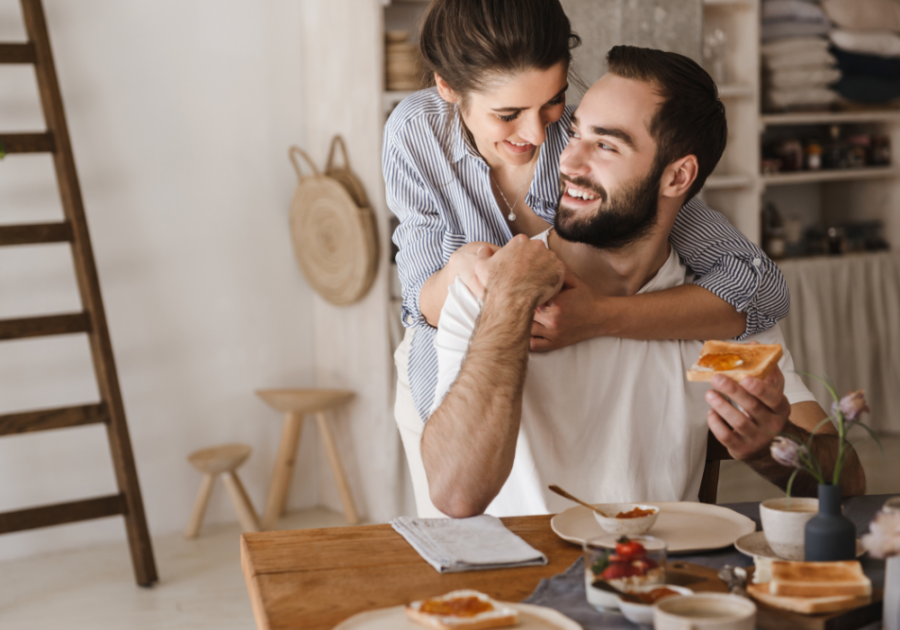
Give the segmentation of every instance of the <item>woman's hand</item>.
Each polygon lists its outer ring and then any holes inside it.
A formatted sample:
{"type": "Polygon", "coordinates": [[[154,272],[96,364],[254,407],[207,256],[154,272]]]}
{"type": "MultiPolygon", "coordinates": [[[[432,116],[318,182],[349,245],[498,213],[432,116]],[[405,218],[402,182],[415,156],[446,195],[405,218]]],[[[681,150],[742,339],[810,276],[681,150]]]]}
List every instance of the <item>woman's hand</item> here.
{"type": "Polygon", "coordinates": [[[419,307],[427,322],[434,327],[438,326],[441,311],[447,296],[449,287],[454,281],[459,275],[469,288],[480,300],[483,296],[485,283],[478,279],[475,270],[479,250],[486,248],[488,253],[492,254],[500,248],[492,243],[480,242],[472,242],[462,246],[453,253],[445,266],[428,278],[421,289],[419,297],[419,307]]]}
{"type": "MultiPolygon", "coordinates": [[[[484,248],[488,251],[482,251],[481,257],[489,257],[501,248],[491,243],[483,242],[472,242],[464,245],[451,255],[446,267],[450,276],[450,284],[459,276],[474,295],[479,299],[483,298],[485,287],[490,278],[485,277],[481,279],[476,271],[476,264],[479,258],[479,252],[484,248]]],[[[484,268],[480,268],[481,276],[485,273],[484,268]]]]}
{"type": "Polygon", "coordinates": [[[563,289],[550,300],[536,309],[531,335],[530,350],[534,352],[545,352],[572,345],[599,335],[599,327],[603,312],[603,297],[598,295],[573,272],[567,271],[563,289]]]}

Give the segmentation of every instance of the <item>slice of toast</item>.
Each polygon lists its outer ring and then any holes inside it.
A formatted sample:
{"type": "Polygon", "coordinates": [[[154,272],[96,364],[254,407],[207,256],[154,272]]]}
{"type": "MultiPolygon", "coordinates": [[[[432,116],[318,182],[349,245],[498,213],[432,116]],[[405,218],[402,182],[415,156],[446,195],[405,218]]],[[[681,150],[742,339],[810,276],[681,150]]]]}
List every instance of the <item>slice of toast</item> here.
{"type": "Polygon", "coordinates": [[[768,583],[761,584],[751,584],[747,586],[747,591],[753,599],[770,607],[804,614],[811,614],[835,612],[859,607],[871,603],[871,596],[840,595],[827,597],[793,597],[777,595],[773,595],[769,592],[770,588],[768,583]]]}
{"type": "Polygon", "coordinates": [[[712,377],[718,374],[729,377],[738,382],[749,375],[763,380],[776,366],[783,355],[783,350],[781,344],[754,344],[713,341],[704,342],[699,359],[687,373],[688,381],[703,382],[710,381],[712,377]],[[740,363],[729,369],[719,369],[701,366],[699,362],[709,355],[725,356],[736,355],[740,363]]]}
{"type": "Polygon", "coordinates": [[[872,590],[871,581],[864,574],[858,560],[834,562],[808,562],[774,561],[772,565],[772,577],[769,583],[769,594],[793,597],[826,597],[843,596],[866,597],[871,596],[872,590]]]}
{"type": "Polygon", "coordinates": [[[457,590],[442,596],[413,602],[405,607],[405,612],[409,618],[427,627],[437,630],[482,630],[512,626],[518,622],[518,611],[505,604],[496,601],[481,592],[473,590],[457,590]],[[426,602],[443,602],[473,597],[491,605],[492,609],[473,616],[463,616],[425,613],[421,609],[426,602]]]}

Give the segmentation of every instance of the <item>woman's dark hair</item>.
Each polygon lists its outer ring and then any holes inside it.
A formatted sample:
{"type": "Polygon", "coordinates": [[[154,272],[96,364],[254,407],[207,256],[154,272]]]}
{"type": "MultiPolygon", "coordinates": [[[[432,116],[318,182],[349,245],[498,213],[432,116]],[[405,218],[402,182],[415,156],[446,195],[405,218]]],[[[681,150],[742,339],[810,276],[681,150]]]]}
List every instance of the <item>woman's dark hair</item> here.
{"type": "Polygon", "coordinates": [[[433,0],[424,17],[419,39],[427,79],[433,84],[434,74],[438,74],[463,101],[470,92],[481,90],[495,78],[531,69],[545,70],[562,61],[571,64],[571,50],[582,42],[571,30],[570,22],[558,0],[433,0]]]}
{"type": "Polygon", "coordinates": [[[676,53],[630,46],[614,46],[607,55],[607,68],[610,73],[625,78],[653,83],[663,100],[651,122],[650,133],[657,143],[656,166],[660,171],[673,161],[693,154],[699,163],[697,176],[688,193],[688,200],[698,193],[722,156],[727,142],[727,125],[724,105],[718,97],[717,86],[707,72],[691,59],[676,53]]]}

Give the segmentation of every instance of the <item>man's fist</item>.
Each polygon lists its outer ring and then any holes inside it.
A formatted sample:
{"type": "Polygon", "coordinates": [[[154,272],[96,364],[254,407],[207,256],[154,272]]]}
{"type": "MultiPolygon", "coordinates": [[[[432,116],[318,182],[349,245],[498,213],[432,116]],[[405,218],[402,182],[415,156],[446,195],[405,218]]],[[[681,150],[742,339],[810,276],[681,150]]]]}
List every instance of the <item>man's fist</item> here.
{"type": "Polygon", "coordinates": [[[559,292],[565,277],[566,269],[555,253],[549,250],[542,241],[530,239],[524,235],[518,235],[494,254],[485,248],[478,251],[475,266],[475,275],[488,293],[497,293],[512,299],[522,299],[528,302],[531,308],[548,300],[559,292]]]}

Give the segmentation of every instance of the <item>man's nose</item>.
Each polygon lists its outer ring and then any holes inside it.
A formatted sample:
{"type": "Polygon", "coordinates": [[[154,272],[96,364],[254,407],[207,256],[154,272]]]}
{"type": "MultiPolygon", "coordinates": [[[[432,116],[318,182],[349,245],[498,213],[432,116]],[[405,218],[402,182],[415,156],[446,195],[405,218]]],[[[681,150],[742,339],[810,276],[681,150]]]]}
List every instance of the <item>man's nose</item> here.
{"type": "Polygon", "coordinates": [[[584,149],[580,146],[583,144],[579,139],[572,138],[560,157],[560,172],[571,177],[585,175],[589,172],[588,163],[584,149]]]}

